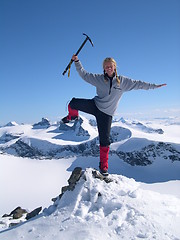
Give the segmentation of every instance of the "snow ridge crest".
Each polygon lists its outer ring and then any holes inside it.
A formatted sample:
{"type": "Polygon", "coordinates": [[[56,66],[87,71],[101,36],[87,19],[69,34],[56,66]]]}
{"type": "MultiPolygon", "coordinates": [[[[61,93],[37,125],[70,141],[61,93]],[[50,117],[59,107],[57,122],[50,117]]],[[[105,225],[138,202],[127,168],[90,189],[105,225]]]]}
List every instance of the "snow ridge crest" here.
{"type": "Polygon", "coordinates": [[[178,216],[177,212],[180,212],[180,207],[175,209],[173,206],[180,206],[180,199],[173,197],[170,200],[167,194],[162,196],[158,193],[153,192],[141,189],[139,184],[134,179],[130,179],[121,175],[109,175],[112,181],[108,183],[101,179],[95,178],[93,172],[97,170],[88,167],[84,172],[81,172],[81,176],[72,190],[67,191],[59,198],[57,198],[54,204],[55,209],[51,207],[45,211],[52,220],[52,216],[56,216],[57,221],[61,223],[60,232],[61,232],[60,236],[68,239],[72,239],[74,234],[73,229],[76,229],[77,239],[84,239],[83,236],[88,236],[88,239],[107,239],[111,238],[116,240],[120,238],[125,239],[141,238],[148,239],[169,239],[178,239],[177,236],[180,235],[180,231],[176,232],[178,228],[176,225],[180,220],[180,215],[178,216]],[[169,227],[169,221],[162,222],[160,219],[165,219],[169,208],[171,211],[170,217],[176,215],[176,219],[169,227]]]}
{"type": "Polygon", "coordinates": [[[1,232],[0,239],[12,240],[12,235],[14,239],[22,239],[26,240],[39,238],[39,240],[50,239],[63,239],[72,240],[75,235],[77,240],[89,239],[94,240],[123,239],[127,240],[132,239],[160,239],[180,239],[180,231],[178,224],[180,221],[180,199],[170,195],[161,194],[156,192],[142,189],[141,184],[132,179],[119,175],[112,174],[110,177],[112,181],[107,182],[99,178],[95,178],[93,173],[96,169],[88,168],[83,171],[81,168],[75,168],[71,176],[68,181],[69,185],[62,188],[61,194],[57,197],[53,199],[54,203],[48,208],[44,209],[43,212],[33,219],[25,224],[21,224],[15,228],[1,232]]]}

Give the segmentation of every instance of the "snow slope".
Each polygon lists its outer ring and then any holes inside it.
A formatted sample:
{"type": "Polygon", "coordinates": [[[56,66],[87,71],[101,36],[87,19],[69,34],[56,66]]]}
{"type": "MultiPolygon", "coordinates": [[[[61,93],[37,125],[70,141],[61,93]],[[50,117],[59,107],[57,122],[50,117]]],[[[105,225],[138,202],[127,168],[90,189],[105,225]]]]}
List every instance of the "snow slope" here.
{"type": "Polygon", "coordinates": [[[62,186],[67,184],[67,180],[71,173],[65,170],[73,163],[73,158],[66,159],[66,161],[62,160],[52,160],[40,161],[33,159],[16,157],[8,155],[0,155],[0,189],[1,193],[0,202],[0,216],[6,213],[9,213],[18,206],[25,208],[31,211],[37,207],[42,206],[43,208],[49,206],[51,203],[51,198],[56,195],[59,190],[62,186]]]}
{"type": "Polygon", "coordinates": [[[126,120],[122,119],[114,121],[112,125],[111,136],[112,140],[109,163],[109,170],[115,182],[107,184],[91,177],[91,167],[98,168],[98,148],[97,129],[94,120],[90,121],[81,115],[83,121],[65,126],[48,122],[45,118],[37,124],[32,125],[12,123],[0,128],[0,187],[1,191],[0,206],[0,215],[10,212],[19,205],[30,210],[40,206],[47,209],[40,216],[14,228],[5,230],[7,226],[0,224],[0,239],[28,239],[73,239],[75,235],[77,239],[144,239],[175,240],[180,239],[179,225],[180,221],[180,201],[180,121],[176,119],[157,119],[149,121],[126,120]],[[77,165],[87,170],[86,175],[87,181],[81,179],[74,192],[66,192],[61,200],[54,205],[50,206],[52,198],[58,195],[62,186],[66,185],[68,177],[77,165]]]}
{"type": "Polygon", "coordinates": [[[56,201],[55,205],[51,206],[47,209],[38,217],[15,228],[10,231],[5,231],[0,234],[0,240],[22,239],[27,240],[33,239],[54,240],[65,239],[69,240],[74,239],[81,240],[86,239],[93,240],[97,239],[101,240],[112,239],[123,239],[127,240],[132,239],[160,239],[158,240],[180,239],[180,230],[179,226],[180,220],[180,199],[170,195],[163,195],[153,191],[142,189],[140,184],[131,179],[118,175],[112,175],[113,182],[108,183],[92,177],[92,169],[86,169],[84,176],[80,180],[73,191],[69,191],[65,192],[62,198],[56,201]]]}

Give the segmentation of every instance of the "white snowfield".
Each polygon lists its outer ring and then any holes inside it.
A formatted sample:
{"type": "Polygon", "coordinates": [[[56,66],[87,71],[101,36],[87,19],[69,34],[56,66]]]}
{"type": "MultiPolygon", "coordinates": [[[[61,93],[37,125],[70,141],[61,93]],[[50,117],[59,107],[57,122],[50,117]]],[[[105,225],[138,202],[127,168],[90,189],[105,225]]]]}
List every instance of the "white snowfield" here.
{"type": "Polygon", "coordinates": [[[157,239],[159,240],[180,239],[180,230],[179,226],[180,220],[180,199],[170,195],[160,194],[156,192],[142,189],[140,184],[131,179],[117,175],[112,175],[113,182],[108,183],[92,177],[92,168],[85,171],[84,175],[77,184],[74,190],[65,192],[62,198],[56,201],[56,205],[51,206],[47,209],[38,217],[15,228],[10,231],[5,231],[0,234],[0,239],[3,240],[21,239],[28,240],[32,239],[53,240],[65,239],[70,240],[75,239],[79,240],[90,239],[88,240],[124,239],[128,240],[133,239],[157,239]]]}
{"type": "Polygon", "coordinates": [[[57,239],[96,240],[116,239],[135,240],[142,239],[155,240],[180,240],[180,158],[173,161],[167,157],[170,153],[167,149],[154,158],[150,157],[152,164],[144,166],[132,166],[116,155],[115,151],[138,151],[151,144],[162,142],[166,144],[170,143],[176,150],[180,152],[180,118],[158,119],[147,121],[122,120],[113,122],[112,127],[112,135],[115,141],[111,145],[111,151],[109,159],[109,171],[113,181],[108,184],[92,177],[92,168],[98,169],[99,156],[84,156],[78,155],[70,156],[68,152],[64,152],[62,158],[56,159],[20,157],[12,146],[19,140],[40,150],[44,153],[67,145],[76,146],[81,143],[85,143],[98,137],[96,126],[86,118],[82,116],[83,122],[81,126],[85,131],[79,128],[68,131],[60,131],[57,124],[51,124],[47,127],[39,125],[34,126],[25,124],[19,125],[12,121],[4,127],[0,127],[0,187],[1,193],[0,200],[0,222],[4,221],[0,226],[0,240],[30,240],[34,239],[45,240],[57,239]],[[9,213],[18,206],[30,211],[40,206],[44,209],[40,215],[14,227],[8,228],[9,222],[1,217],[5,213],[9,213]],[[62,198],[52,205],[51,199],[59,195],[62,187],[66,185],[71,172],[76,166],[81,167],[85,170],[84,175],[77,184],[75,190],[65,192],[62,198]]]}

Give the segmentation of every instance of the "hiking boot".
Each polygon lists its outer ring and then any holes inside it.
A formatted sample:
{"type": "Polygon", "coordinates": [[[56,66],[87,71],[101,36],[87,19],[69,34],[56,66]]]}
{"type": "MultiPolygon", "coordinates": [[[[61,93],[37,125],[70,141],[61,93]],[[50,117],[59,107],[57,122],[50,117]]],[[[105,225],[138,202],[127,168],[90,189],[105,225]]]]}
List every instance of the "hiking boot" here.
{"type": "Polygon", "coordinates": [[[77,116],[73,116],[69,117],[69,115],[65,117],[60,120],[64,123],[69,123],[69,122],[78,120],[80,118],[77,116]]]}
{"type": "Polygon", "coordinates": [[[71,108],[70,103],[68,106],[68,115],[60,120],[64,123],[68,123],[72,121],[78,120],[79,119],[79,115],[78,110],[74,109],[71,108]]]}
{"type": "Polygon", "coordinates": [[[105,177],[107,177],[109,175],[108,170],[101,170],[100,168],[100,173],[105,177]]]}

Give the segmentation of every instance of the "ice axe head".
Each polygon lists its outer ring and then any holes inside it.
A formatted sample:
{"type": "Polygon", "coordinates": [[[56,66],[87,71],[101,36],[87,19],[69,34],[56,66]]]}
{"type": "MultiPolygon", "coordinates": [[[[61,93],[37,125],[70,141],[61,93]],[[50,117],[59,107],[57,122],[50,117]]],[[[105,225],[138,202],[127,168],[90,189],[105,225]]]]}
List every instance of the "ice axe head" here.
{"type": "Polygon", "coordinates": [[[93,44],[91,40],[87,34],[83,33],[84,36],[85,34],[86,38],[83,43],[82,43],[80,47],[76,53],[75,55],[77,56],[84,46],[88,40],[89,40],[93,47],[93,44]]]}
{"type": "MultiPolygon", "coordinates": [[[[91,44],[93,47],[93,42],[92,41],[87,34],[83,33],[84,36],[85,34],[86,38],[83,43],[82,43],[80,47],[75,54],[77,56],[84,46],[88,39],[91,44]]],[[[73,63],[73,62],[72,58],[71,60],[64,71],[63,74],[64,75],[67,71],[69,68],[68,76],[69,76],[71,64],[73,63]]]]}
{"type": "Polygon", "coordinates": [[[82,34],[85,35],[87,40],[89,40],[92,46],[94,46],[92,41],[88,35],[84,33],[82,34]]]}

